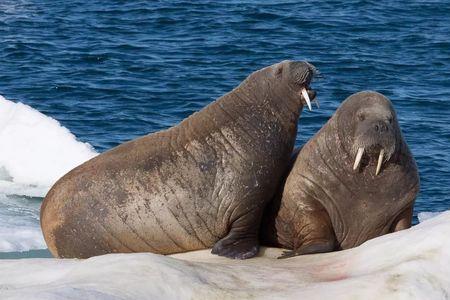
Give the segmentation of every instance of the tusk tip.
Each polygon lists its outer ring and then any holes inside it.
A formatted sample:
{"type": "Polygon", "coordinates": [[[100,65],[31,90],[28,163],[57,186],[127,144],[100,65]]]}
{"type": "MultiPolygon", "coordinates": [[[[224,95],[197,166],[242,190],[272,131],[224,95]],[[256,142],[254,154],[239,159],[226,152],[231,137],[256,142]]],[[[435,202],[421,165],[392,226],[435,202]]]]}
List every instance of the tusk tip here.
{"type": "Polygon", "coordinates": [[[379,176],[378,175],[380,172],[382,166],[384,155],[384,151],[385,153],[384,149],[381,149],[378,160],[377,164],[376,173],[375,171],[375,176],[379,176]]]}
{"type": "Polygon", "coordinates": [[[353,170],[356,170],[359,166],[364,152],[364,148],[362,147],[361,146],[358,150],[355,160],[353,167],[353,170]]]}
{"type": "Polygon", "coordinates": [[[311,101],[308,94],[307,90],[304,87],[301,92],[304,99],[307,105],[309,110],[312,111],[312,108],[311,101]]]}

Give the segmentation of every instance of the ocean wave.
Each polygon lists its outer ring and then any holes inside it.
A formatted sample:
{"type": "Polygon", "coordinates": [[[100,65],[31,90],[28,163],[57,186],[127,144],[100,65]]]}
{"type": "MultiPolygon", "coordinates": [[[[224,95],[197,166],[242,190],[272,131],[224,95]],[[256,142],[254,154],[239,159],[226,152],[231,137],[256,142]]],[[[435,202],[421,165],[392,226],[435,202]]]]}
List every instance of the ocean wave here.
{"type": "Polygon", "coordinates": [[[443,213],[444,212],[419,212],[417,216],[420,223],[424,223],[423,222],[436,217],[443,213]]]}

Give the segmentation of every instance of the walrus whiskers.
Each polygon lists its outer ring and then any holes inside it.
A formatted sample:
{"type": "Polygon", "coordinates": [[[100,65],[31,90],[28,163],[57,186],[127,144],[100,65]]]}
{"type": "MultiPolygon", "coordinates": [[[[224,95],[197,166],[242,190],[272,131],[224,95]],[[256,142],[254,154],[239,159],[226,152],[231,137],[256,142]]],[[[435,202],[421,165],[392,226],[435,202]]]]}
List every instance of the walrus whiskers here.
{"type": "Polygon", "coordinates": [[[317,98],[314,100],[318,109],[320,109],[320,105],[318,99],[317,98]]]}

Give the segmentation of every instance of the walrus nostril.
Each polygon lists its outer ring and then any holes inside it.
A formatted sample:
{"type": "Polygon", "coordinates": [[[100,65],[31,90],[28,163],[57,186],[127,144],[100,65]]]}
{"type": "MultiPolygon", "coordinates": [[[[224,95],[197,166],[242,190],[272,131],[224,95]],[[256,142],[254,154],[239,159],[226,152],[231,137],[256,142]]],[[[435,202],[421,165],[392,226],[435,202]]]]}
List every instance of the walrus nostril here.
{"type": "Polygon", "coordinates": [[[374,128],[375,132],[383,133],[388,131],[388,127],[385,123],[381,122],[380,122],[376,124],[375,123],[374,128]]]}

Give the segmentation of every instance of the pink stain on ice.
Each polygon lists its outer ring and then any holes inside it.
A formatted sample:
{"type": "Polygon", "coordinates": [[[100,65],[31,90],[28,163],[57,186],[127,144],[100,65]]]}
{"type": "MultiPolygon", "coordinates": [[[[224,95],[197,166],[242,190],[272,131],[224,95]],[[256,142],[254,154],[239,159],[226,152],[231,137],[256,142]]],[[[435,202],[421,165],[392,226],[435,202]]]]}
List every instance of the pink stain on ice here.
{"type": "Polygon", "coordinates": [[[350,262],[346,261],[334,261],[336,262],[323,263],[316,266],[312,268],[311,272],[311,276],[317,281],[324,282],[338,281],[346,279],[350,277],[348,273],[349,269],[350,262]]]}

